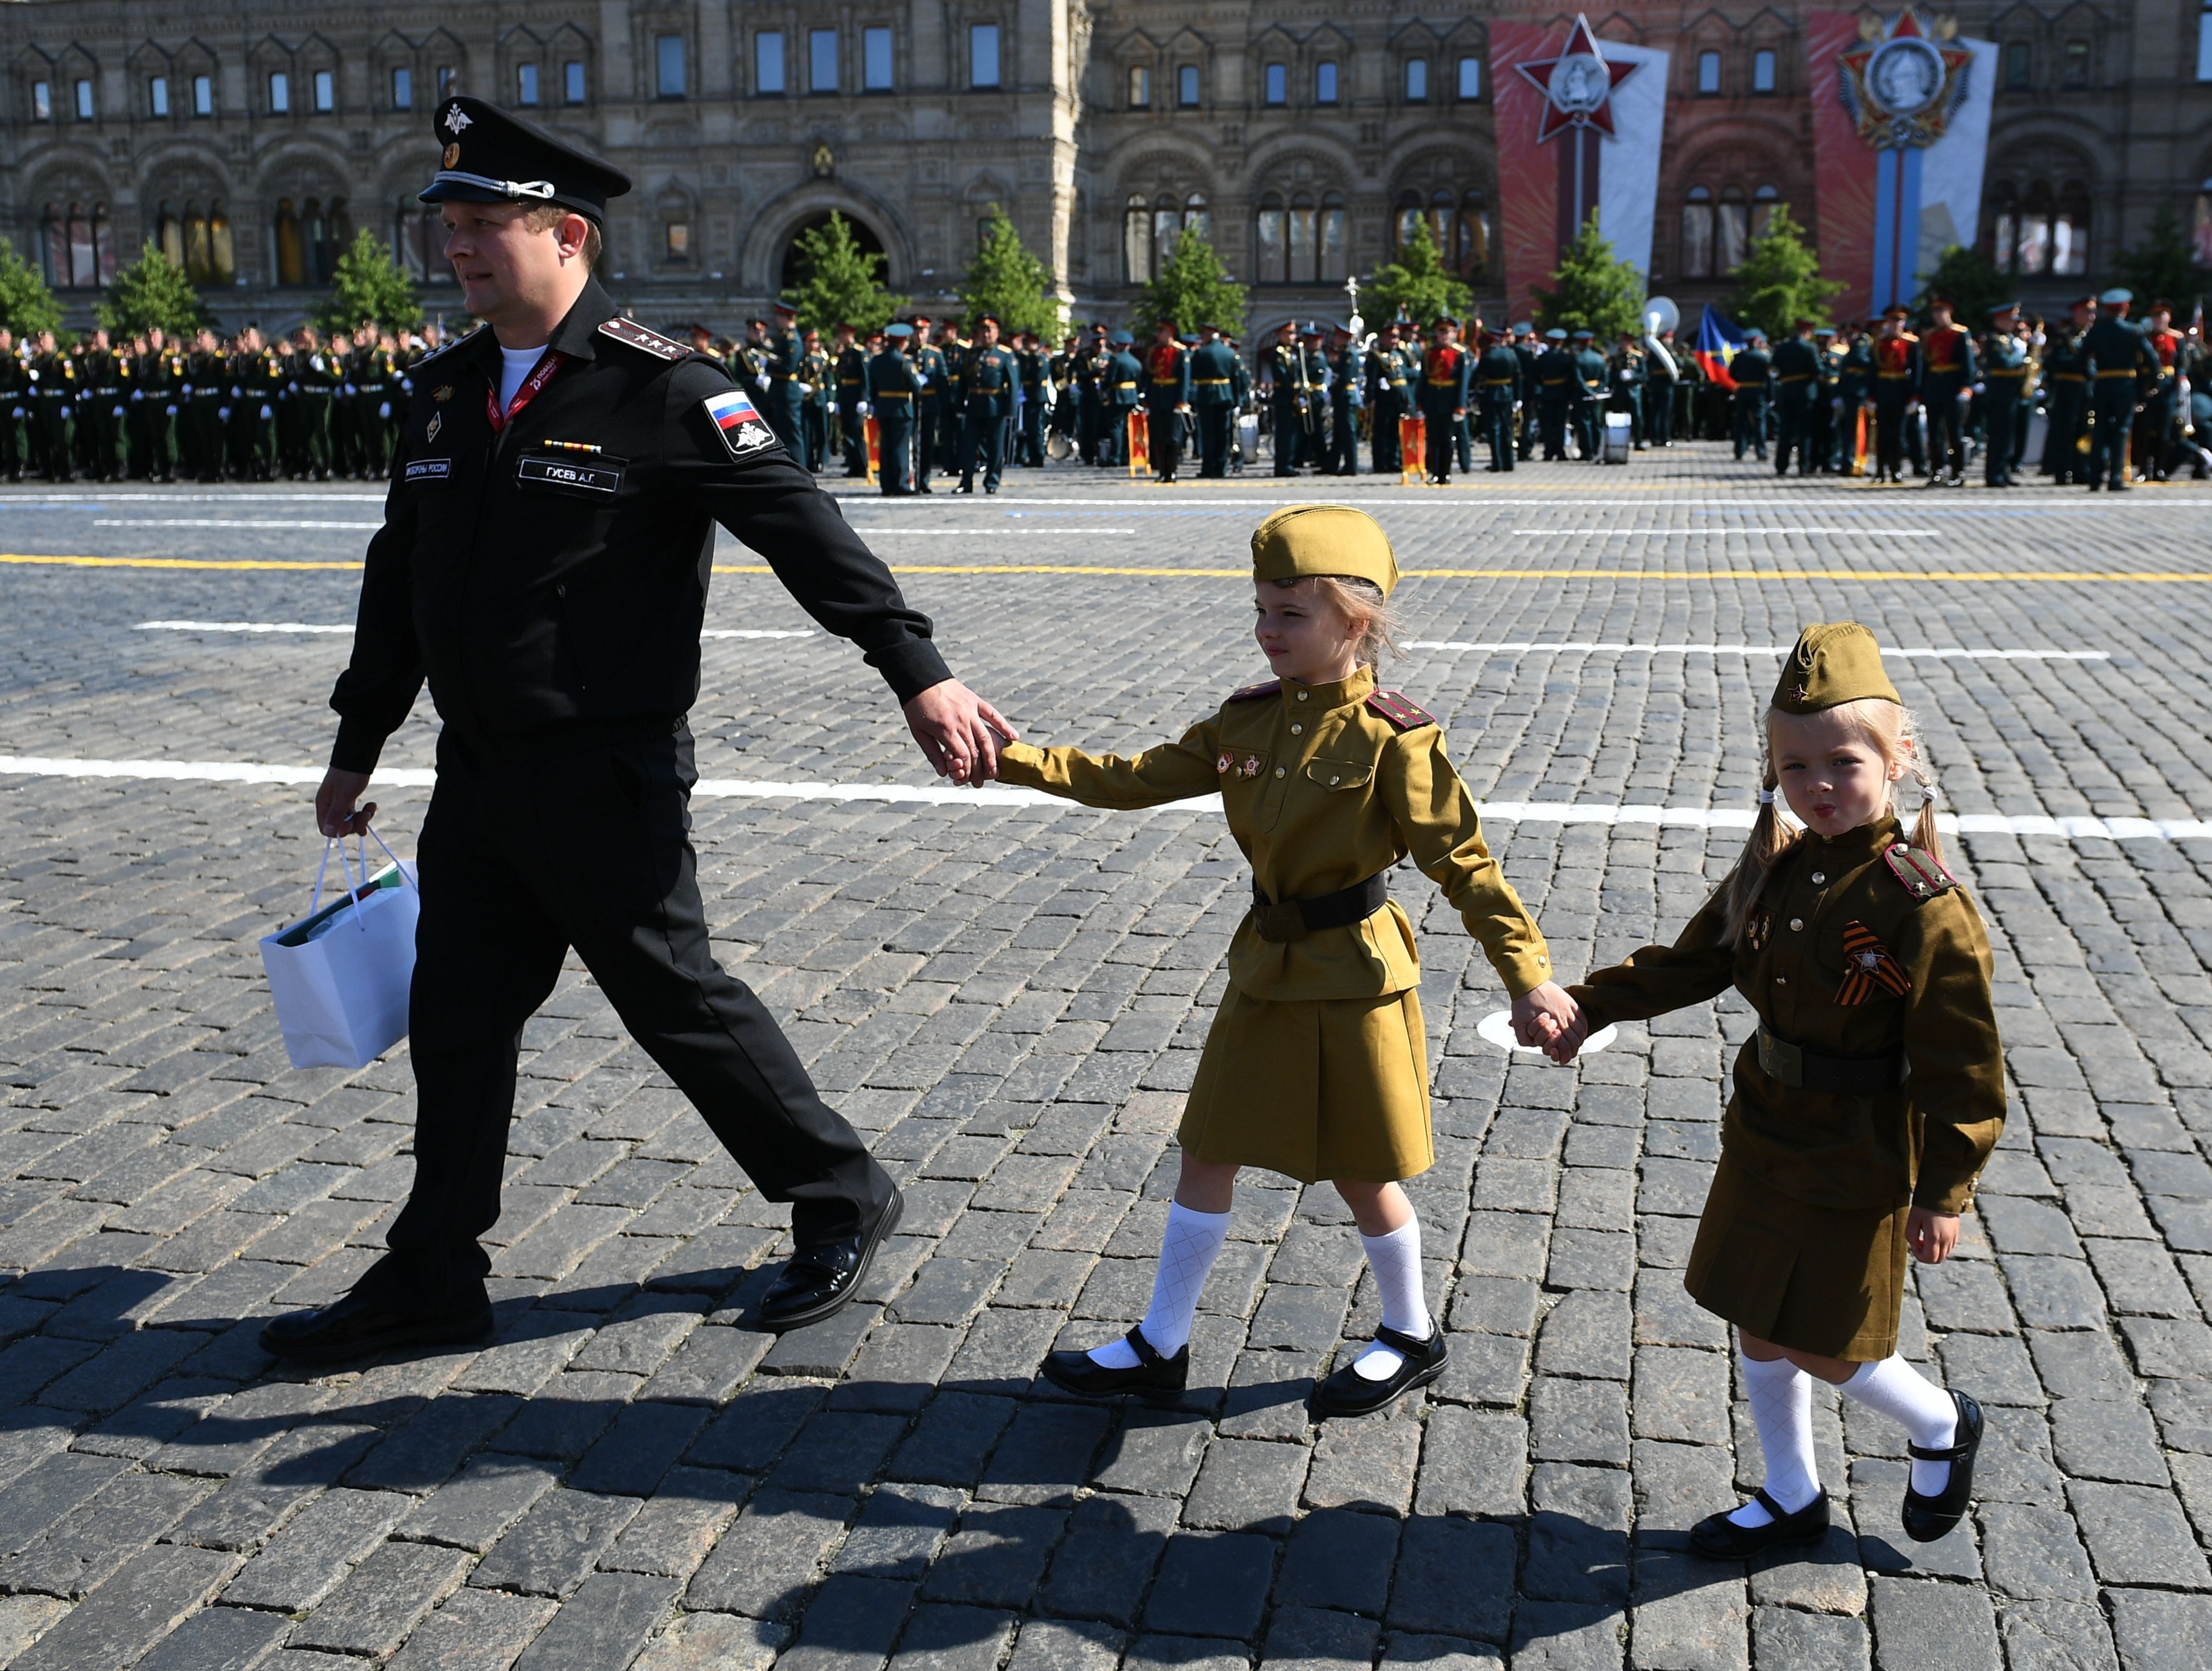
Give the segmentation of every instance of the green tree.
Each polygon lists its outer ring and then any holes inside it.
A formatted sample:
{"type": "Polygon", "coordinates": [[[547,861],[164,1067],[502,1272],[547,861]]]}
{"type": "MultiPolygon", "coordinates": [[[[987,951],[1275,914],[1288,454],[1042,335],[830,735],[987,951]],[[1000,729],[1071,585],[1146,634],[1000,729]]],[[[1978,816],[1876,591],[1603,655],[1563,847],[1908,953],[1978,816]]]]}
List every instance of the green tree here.
{"type": "Polygon", "coordinates": [[[1616,258],[1609,241],[1600,234],[1597,211],[1593,210],[1552,273],[1553,288],[1531,287],[1544,326],[1591,330],[1599,343],[1610,344],[1624,333],[1640,331],[1645,287],[1644,276],[1633,264],[1616,258]]]}
{"type": "Polygon", "coordinates": [[[999,204],[992,204],[974,259],[957,289],[969,319],[987,312],[999,319],[1005,337],[1031,330],[1049,341],[1058,338],[1065,313],[1060,301],[1049,294],[1053,279],[1044,264],[1025,250],[1017,230],[999,204]]]}
{"type": "Polygon", "coordinates": [[[22,337],[58,328],[63,313],[36,267],[21,258],[9,242],[0,239],[0,324],[22,337]]]}
{"type": "Polygon", "coordinates": [[[1999,269],[1992,257],[1980,249],[1954,245],[1945,247],[1913,304],[1922,323],[1925,323],[1929,299],[1941,295],[1952,302],[1954,322],[1977,332],[1988,322],[1990,308],[2014,298],[2013,281],[1999,269]]]}
{"type": "Polygon", "coordinates": [[[1172,323],[1178,335],[1191,333],[1202,323],[1212,323],[1230,335],[1242,334],[1245,322],[1246,288],[1231,280],[1209,240],[1202,232],[1186,229],[1177,240],[1174,250],[1156,278],[1145,286],[1133,307],[1133,323],[1146,328],[1164,319],[1172,323]]]}
{"type": "Polygon", "coordinates": [[[887,257],[862,250],[845,217],[833,210],[826,222],[801,232],[794,241],[799,283],[784,293],[782,300],[797,309],[802,326],[818,330],[826,337],[840,323],[851,324],[862,338],[888,323],[906,305],[907,298],[891,294],[879,282],[887,257]]]}
{"type": "Polygon", "coordinates": [[[143,245],[139,260],[118,271],[105,298],[94,308],[100,325],[113,333],[133,336],[157,327],[173,337],[189,337],[213,318],[184,270],[150,240],[143,245]]]}
{"type": "Polygon", "coordinates": [[[1425,329],[1439,318],[1463,319],[1472,305],[1472,291],[1447,270],[1426,216],[1417,218],[1413,238],[1396,251],[1397,260],[1380,265],[1362,294],[1372,297],[1376,317],[1380,321],[1401,317],[1425,329]]]}
{"type": "Polygon", "coordinates": [[[1803,228],[1794,221],[1786,204],[1776,204],[1764,230],[1752,240],[1744,261],[1736,272],[1737,288],[1726,309],[1735,320],[1759,327],[1772,343],[1788,339],[1797,319],[1810,319],[1819,325],[1832,323],[1828,305],[1847,285],[1821,277],[1818,253],[1803,241],[1803,228]]]}
{"type": "Polygon", "coordinates": [[[2173,303],[2179,317],[2185,322],[2204,286],[2204,274],[2195,265],[2194,256],[2174,209],[2169,205],[2159,208],[2141,244],[2122,251],[2113,264],[2120,282],[2134,294],[2130,318],[2143,319],[2153,301],[2162,298],[2173,303]]]}
{"type": "Polygon", "coordinates": [[[357,230],[349,248],[335,262],[332,293],[315,309],[314,322],[325,331],[352,330],[365,320],[373,320],[386,331],[420,325],[424,313],[415,294],[412,279],[396,264],[390,248],[365,228],[357,230]]]}

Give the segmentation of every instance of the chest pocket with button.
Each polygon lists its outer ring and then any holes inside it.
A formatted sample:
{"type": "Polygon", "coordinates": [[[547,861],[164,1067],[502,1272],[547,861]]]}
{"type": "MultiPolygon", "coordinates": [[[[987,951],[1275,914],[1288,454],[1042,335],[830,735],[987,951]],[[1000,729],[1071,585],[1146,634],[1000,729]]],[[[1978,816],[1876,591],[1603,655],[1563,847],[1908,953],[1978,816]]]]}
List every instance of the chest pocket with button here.
{"type": "Polygon", "coordinates": [[[1340,792],[1364,787],[1372,779],[1374,768],[1370,763],[1316,758],[1305,766],[1304,774],[1308,781],[1327,791],[1340,792]]]}

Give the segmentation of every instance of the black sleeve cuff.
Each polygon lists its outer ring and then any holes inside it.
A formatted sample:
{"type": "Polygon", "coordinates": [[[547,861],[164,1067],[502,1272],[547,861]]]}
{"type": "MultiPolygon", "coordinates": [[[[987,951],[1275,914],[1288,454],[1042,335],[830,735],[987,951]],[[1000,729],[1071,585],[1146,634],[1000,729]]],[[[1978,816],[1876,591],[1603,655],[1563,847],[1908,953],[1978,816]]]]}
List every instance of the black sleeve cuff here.
{"type": "Polygon", "coordinates": [[[954,677],[934,645],[927,639],[908,639],[884,648],[867,652],[865,659],[881,672],[902,706],[928,688],[954,677]]]}
{"type": "Polygon", "coordinates": [[[358,719],[342,717],[329,763],[331,769],[371,775],[378,763],[386,737],[358,719]]]}

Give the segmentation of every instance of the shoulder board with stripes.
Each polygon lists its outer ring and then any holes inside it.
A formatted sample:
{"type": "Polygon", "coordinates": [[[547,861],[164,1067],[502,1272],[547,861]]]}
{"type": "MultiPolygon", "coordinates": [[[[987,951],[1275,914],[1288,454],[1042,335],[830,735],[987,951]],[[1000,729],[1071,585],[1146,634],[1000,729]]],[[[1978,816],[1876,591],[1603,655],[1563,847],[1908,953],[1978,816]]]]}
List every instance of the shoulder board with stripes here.
{"type": "Polygon", "coordinates": [[[452,338],[424,355],[415,363],[418,367],[451,353],[471,342],[487,327],[479,324],[459,337],[452,338]]]}
{"type": "Polygon", "coordinates": [[[1240,688],[1226,698],[1229,702],[1238,702],[1279,695],[1281,690],[1279,681],[1272,680],[1240,688]]]}
{"type": "Polygon", "coordinates": [[[692,351],[690,347],[629,319],[616,317],[602,322],[597,328],[599,333],[665,361],[673,362],[689,356],[692,351]]]}
{"type": "Polygon", "coordinates": [[[1399,692],[1378,689],[1367,696],[1365,704],[1401,732],[1437,723],[1434,718],[1399,692]]]}
{"type": "Polygon", "coordinates": [[[1887,849],[1883,857],[1894,877],[1918,902],[1936,897],[1958,887],[1959,884],[1931,854],[1899,842],[1887,849]]]}

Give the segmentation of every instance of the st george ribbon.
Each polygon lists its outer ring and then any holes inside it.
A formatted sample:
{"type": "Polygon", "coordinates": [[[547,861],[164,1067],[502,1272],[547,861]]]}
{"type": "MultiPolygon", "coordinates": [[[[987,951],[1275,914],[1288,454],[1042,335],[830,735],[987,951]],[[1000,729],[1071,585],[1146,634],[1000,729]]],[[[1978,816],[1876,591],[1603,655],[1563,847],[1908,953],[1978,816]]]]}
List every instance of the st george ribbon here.
{"type": "Polygon", "coordinates": [[[1909,6],[1887,21],[1847,12],[1815,10],[1807,15],[1813,104],[1818,232],[1824,272],[1850,286],[1837,304],[1847,316],[1870,317],[1893,303],[1911,303],[1948,246],[1972,246],[1976,239],[1997,50],[1994,43],[1960,38],[1951,20],[1924,21],[1909,6]]]}

